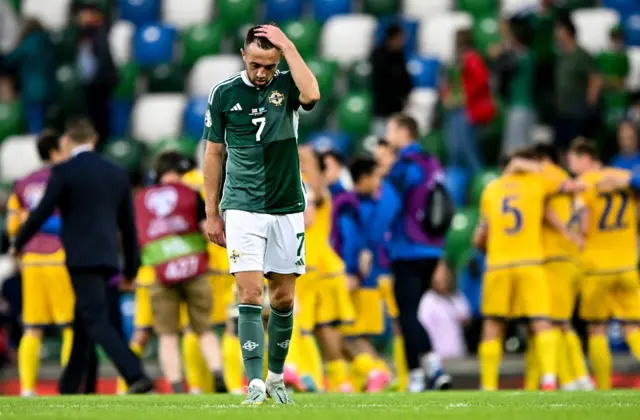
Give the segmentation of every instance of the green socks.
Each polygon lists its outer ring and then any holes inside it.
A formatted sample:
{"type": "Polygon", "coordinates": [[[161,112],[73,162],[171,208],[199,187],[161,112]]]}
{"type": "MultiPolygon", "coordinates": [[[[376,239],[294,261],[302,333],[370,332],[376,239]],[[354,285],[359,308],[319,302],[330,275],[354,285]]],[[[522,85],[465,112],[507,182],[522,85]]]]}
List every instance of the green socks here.
{"type": "Polygon", "coordinates": [[[285,313],[279,312],[275,309],[272,306],[268,323],[268,334],[269,338],[268,349],[268,371],[277,374],[282,374],[284,369],[285,360],[287,356],[292,335],[293,325],[293,310],[291,309],[285,313]]]}
{"type": "MultiPolygon", "coordinates": [[[[265,334],[262,319],[262,307],[255,305],[249,305],[239,304],[238,334],[241,345],[242,354],[246,375],[249,382],[255,379],[263,380],[264,370],[264,350],[265,334]]],[[[271,326],[271,322],[269,322],[269,327],[271,326]]]]}

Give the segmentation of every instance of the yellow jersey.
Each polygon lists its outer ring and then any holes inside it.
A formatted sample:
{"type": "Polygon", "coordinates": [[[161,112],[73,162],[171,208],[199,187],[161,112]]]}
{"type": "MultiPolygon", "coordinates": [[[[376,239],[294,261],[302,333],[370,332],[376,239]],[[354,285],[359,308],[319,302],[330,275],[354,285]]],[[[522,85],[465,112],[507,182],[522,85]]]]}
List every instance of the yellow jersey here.
{"type": "Polygon", "coordinates": [[[331,227],[331,199],[328,195],[322,201],[321,205],[316,207],[315,216],[311,225],[305,230],[306,246],[306,263],[308,271],[314,271],[319,269],[321,255],[329,244],[329,240],[331,227]]]}
{"type": "MultiPolygon", "coordinates": [[[[556,229],[544,224],[543,227],[543,247],[545,255],[545,259],[550,260],[565,259],[577,257],[578,249],[573,242],[569,240],[556,229]]],[[[565,226],[569,227],[575,213],[574,199],[572,194],[566,194],[559,192],[548,197],[547,203],[553,212],[558,216],[565,226]]],[[[562,184],[570,179],[569,174],[562,168],[552,163],[544,163],[542,174],[555,184],[562,184]]]]}
{"type": "Polygon", "coordinates": [[[518,173],[514,174],[505,174],[490,183],[483,192],[481,199],[481,221],[488,224],[487,253],[487,265],[489,269],[541,263],[544,257],[542,238],[542,229],[544,214],[545,198],[549,195],[560,190],[560,181],[554,178],[548,178],[538,173],[518,173]]]}
{"type": "Polygon", "coordinates": [[[139,270],[136,277],[136,285],[143,287],[147,287],[153,285],[155,282],[155,272],[154,267],[142,265],[139,270]]]}
{"type": "Polygon", "coordinates": [[[597,191],[596,184],[604,176],[609,173],[618,173],[629,172],[620,169],[604,168],[584,173],[580,178],[589,187],[580,196],[588,215],[587,235],[583,254],[586,272],[611,272],[635,270],[638,262],[637,236],[638,232],[636,197],[632,190],[628,188],[609,193],[602,193],[597,191]]]}

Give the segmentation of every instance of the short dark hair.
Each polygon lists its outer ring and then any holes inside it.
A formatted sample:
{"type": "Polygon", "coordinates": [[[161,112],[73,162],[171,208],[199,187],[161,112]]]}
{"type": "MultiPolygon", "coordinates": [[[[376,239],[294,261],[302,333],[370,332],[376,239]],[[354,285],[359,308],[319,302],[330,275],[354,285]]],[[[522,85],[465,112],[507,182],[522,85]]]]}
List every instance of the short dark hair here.
{"type": "Polygon", "coordinates": [[[517,149],[507,155],[503,155],[500,159],[500,163],[499,165],[502,170],[508,166],[512,159],[516,158],[529,159],[533,160],[537,157],[532,147],[524,147],[517,149]]]}
{"type": "Polygon", "coordinates": [[[391,118],[398,126],[407,130],[413,139],[417,139],[419,136],[419,129],[417,121],[412,117],[406,114],[400,113],[395,113],[391,118]]]}
{"type": "Polygon", "coordinates": [[[361,156],[353,159],[350,164],[349,168],[353,182],[356,183],[365,176],[371,175],[375,172],[377,165],[375,161],[372,157],[365,156],[361,156]]]}
{"type": "Polygon", "coordinates": [[[97,132],[91,122],[87,118],[83,117],[77,117],[71,119],[67,121],[65,128],[65,134],[75,143],[86,143],[95,140],[97,136],[97,132]]]}
{"type": "Polygon", "coordinates": [[[58,132],[52,129],[46,129],[38,136],[37,143],[37,148],[39,156],[42,161],[49,161],[51,158],[51,153],[54,151],[58,151],[60,147],[59,138],[60,137],[58,132]]]}
{"type": "MultiPolygon", "coordinates": [[[[244,43],[244,49],[246,50],[250,44],[255,43],[261,49],[266,50],[270,50],[276,48],[267,38],[261,36],[257,36],[255,32],[263,25],[259,25],[253,27],[249,29],[246,35],[244,43]]],[[[271,22],[267,25],[276,26],[278,24],[271,22]]]]}
{"type": "Polygon", "coordinates": [[[402,27],[399,23],[395,22],[390,24],[389,24],[385,30],[385,40],[389,40],[398,36],[402,35],[404,32],[402,27]]]}
{"type": "Polygon", "coordinates": [[[575,25],[569,15],[563,15],[556,21],[556,25],[559,27],[563,28],[573,37],[571,38],[575,38],[577,33],[575,25]]]}
{"type": "Polygon", "coordinates": [[[539,158],[547,158],[551,160],[554,164],[559,164],[560,160],[560,151],[558,147],[550,143],[535,143],[532,147],[534,154],[539,158]]]}
{"type": "Polygon", "coordinates": [[[598,150],[594,142],[593,142],[581,137],[574,139],[569,149],[569,152],[581,156],[588,156],[595,160],[600,160],[598,150]]]}
{"type": "Polygon", "coordinates": [[[343,156],[338,152],[334,150],[328,150],[323,152],[318,155],[320,169],[323,173],[326,169],[325,160],[327,158],[331,158],[335,160],[341,165],[343,166],[345,163],[343,156]]]}
{"type": "Polygon", "coordinates": [[[183,175],[192,170],[195,166],[193,160],[174,150],[170,150],[161,154],[156,160],[155,169],[155,178],[157,183],[166,173],[175,172],[181,175],[183,175]]]}

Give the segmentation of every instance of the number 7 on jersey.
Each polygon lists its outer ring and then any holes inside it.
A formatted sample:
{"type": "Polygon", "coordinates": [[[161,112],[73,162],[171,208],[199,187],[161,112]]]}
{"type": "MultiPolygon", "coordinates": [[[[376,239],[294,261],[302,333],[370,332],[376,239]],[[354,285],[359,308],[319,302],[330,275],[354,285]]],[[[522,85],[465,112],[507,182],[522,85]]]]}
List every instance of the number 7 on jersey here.
{"type": "Polygon", "coordinates": [[[261,117],[252,119],[253,126],[254,125],[259,125],[258,130],[256,134],[256,142],[260,142],[262,133],[266,124],[266,117],[261,117]]]}

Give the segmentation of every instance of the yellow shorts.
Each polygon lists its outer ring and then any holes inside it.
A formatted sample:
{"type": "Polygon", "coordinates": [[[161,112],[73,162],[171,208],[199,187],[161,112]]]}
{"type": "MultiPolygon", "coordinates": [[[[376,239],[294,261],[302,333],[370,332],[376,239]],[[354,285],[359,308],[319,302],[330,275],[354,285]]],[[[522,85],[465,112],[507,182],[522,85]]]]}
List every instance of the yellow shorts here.
{"type": "Polygon", "coordinates": [[[355,320],[355,312],[348,287],[347,280],[343,274],[331,277],[318,279],[317,286],[315,313],[315,326],[338,326],[352,324],[355,320]]]}
{"type": "Polygon", "coordinates": [[[399,315],[399,311],[395,297],[393,286],[393,279],[388,275],[381,275],[378,280],[378,288],[385,305],[386,310],[389,317],[396,319],[399,315]]]}
{"type": "Polygon", "coordinates": [[[352,300],[355,311],[355,322],[351,325],[346,325],[341,328],[342,333],[347,336],[371,336],[383,334],[385,328],[384,317],[385,304],[378,289],[361,288],[351,293],[352,300]]]}
{"type": "Polygon", "coordinates": [[[22,316],[24,325],[33,327],[51,325],[49,324],[66,325],[71,324],[74,318],[75,302],[75,297],[68,271],[64,265],[33,265],[25,264],[22,269],[22,316]]]}
{"type": "Polygon", "coordinates": [[[548,285],[543,267],[539,265],[522,266],[495,269],[486,272],[483,280],[482,299],[481,303],[483,316],[501,318],[548,318],[550,314],[550,295],[548,285]]]}
{"type": "Polygon", "coordinates": [[[137,285],[135,292],[135,300],[134,323],[134,327],[137,329],[151,329],[153,326],[153,318],[151,304],[151,294],[150,287],[137,285]]]}
{"type": "Polygon", "coordinates": [[[612,317],[624,321],[640,322],[640,283],[638,272],[634,270],[620,273],[587,273],[585,277],[581,292],[580,317],[587,321],[596,322],[603,322],[612,317]]]}
{"type": "Polygon", "coordinates": [[[232,304],[234,300],[234,295],[233,288],[235,283],[235,279],[232,275],[226,274],[213,274],[209,276],[212,291],[213,307],[210,321],[212,325],[224,325],[228,318],[228,309],[232,304]]]}
{"type": "Polygon", "coordinates": [[[579,290],[581,274],[577,265],[571,261],[549,261],[544,264],[545,276],[547,280],[550,294],[550,315],[553,321],[568,321],[572,318],[579,290]]]}

